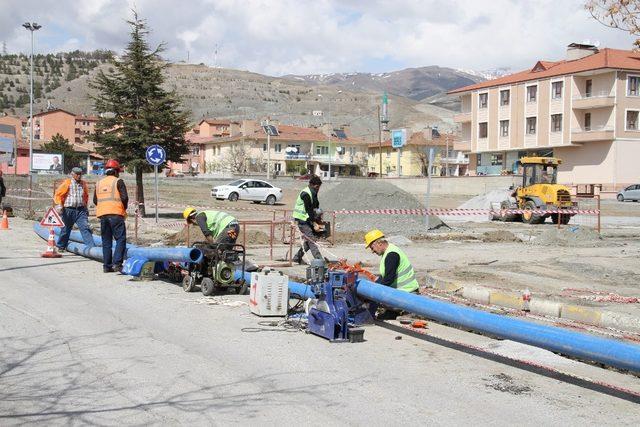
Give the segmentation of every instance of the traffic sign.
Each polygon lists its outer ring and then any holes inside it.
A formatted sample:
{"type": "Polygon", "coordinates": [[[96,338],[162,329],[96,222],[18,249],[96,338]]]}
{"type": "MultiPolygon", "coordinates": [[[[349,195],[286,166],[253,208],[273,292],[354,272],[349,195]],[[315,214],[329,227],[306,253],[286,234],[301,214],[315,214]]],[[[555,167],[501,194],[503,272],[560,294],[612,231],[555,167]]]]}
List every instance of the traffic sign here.
{"type": "Polygon", "coordinates": [[[52,207],[50,207],[45,214],[40,223],[40,225],[44,226],[55,227],[60,227],[65,226],[60,216],[56,210],[52,207]]]}
{"type": "Polygon", "coordinates": [[[398,129],[396,130],[392,130],[391,133],[392,147],[395,148],[399,148],[403,147],[406,143],[406,129],[398,129]]]}
{"type": "Polygon", "coordinates": [[[157,145],[152,145],[147,148],[146,153],[146,159],[148,163],[154,166],[158,166],[165,162],[166,158],[166,152],[161,146],[157,145]]]}

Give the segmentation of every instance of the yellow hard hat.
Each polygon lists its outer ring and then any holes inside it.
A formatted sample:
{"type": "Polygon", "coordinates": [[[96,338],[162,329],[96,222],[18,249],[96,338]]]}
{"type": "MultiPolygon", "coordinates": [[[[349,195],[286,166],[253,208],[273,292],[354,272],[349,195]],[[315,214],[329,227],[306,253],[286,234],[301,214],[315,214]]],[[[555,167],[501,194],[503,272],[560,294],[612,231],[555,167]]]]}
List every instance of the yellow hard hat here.
{"type": "Polygon", "coordinates": [[[183,217],[185,220],[191,215],[195,212],[196,212],[196,209],[192,207],[187,207],[183,212],[183,217]]]}
{"type": "Polygon", "coordinates": [[[369,231],[365,236],[365,242],[366,248],[370,248],[368,247],[375,241],[381,238],[385,237],[383,232],[378,229],[376,229],[369,231]]]}

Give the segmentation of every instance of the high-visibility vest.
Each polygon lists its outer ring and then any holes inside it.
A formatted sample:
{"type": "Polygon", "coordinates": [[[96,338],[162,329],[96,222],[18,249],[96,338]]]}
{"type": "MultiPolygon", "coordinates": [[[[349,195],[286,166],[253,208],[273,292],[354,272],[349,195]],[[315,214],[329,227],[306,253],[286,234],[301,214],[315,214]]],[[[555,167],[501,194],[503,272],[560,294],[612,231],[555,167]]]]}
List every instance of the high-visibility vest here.
{"type": "Polygon", "coordinates": [[[398,253],[400,260],[397,270],[396,280],[391,285],[391,287],[408,292],[412,292],[418,289],[419,287],[418,281],[416,280],[414,270],[406,254],[399,248],[395,245],[389,243],[387,248],[382,257],[379,268],[381,277],[384,277],[385,273],[385,262],[386,258],[389,253],[398,253]]]}
{"type": "Polygon", "coordinates": [[[208,230],[211,232],[214,238],[217,238],[226,227],[232,222],[237,221],[236,218],[224,212],[220,211],[212,210],[207,211],[203,211],[206,217],[206,222],[208,230]]]}
{"type": "Polygon", "coordinates": [[[301,197],[302,194],[305,193],[309,195],[312,201],[313,199],[312,193],[308,185],[300,192],[297,198],[292,215],[293,218],[302,221],[307,221],[309,217],[308,213],[306,211],[305,207],[304,202],[301,197]]]}
{"type": "Polygon", "coordinates": [[[118,177],[113,176],[108,176],[98,181],[96,185],[96,191],[97,205],[96,216],[100,217],[104,215],[113,214],[122,216],[126,216],[126,212],[120,197],[120,194],[117,188],[118,177]]]}

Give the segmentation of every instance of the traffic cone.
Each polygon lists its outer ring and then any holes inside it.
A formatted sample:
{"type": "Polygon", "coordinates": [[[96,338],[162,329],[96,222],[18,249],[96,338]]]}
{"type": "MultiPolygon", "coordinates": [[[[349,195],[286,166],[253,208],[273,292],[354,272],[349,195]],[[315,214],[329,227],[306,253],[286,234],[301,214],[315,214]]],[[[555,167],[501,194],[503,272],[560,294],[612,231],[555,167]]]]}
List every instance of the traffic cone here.
{"type": "Polygon", "coordinates": [[[2,220],[0,222],[0,230],[9,230],[9,225],[8,218],[6,210],[3,210],[2,220]]]}
{"type": "Polygon", "coordinates": [[[43,254],[42,252],[41,257],[50,258],[59,258],[63,256],[61,254],[57,252],[57,248],[55,242],[55,233],[53,227],[50,227],[50,233],[48,239],[47,245],[47,249],[43,254]]]}

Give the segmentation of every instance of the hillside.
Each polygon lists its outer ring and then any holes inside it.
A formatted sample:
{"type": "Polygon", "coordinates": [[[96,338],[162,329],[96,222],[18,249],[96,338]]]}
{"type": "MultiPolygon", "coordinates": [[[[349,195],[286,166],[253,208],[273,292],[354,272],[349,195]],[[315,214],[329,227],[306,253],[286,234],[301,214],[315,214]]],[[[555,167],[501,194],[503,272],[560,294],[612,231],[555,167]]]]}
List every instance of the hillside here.
{"type": "Polygon", "coordinates": [[[318,85],[336,86],[349,90],[359,90],[379,92],[387,91],[388,93],[419,101],[455,88],[483,81],[483,77],[454,69],[436,66],[428,66],[417,68],[410,68],[392,72],[375,74],[369,73],[341,73],[314,75],[289,75],[284,77],[288,79],[318,85]]]}
{"type": "MultiPolygon", "coordinates": [[[[203,117],[212,117],[236,119],[261,119],[268,116],[273,120],[284,123],[304,126],[330,123],[336,126],[349,124],[353,133],[372,141],[378,140],[377,107],[381,102],[382,91],[363,88],[348,89],[329,84],[319,84],[288,78],[276,78],[246,71],[208,67],[204,65],[170,64],[165,71],[167,89],[176,91],[195,122],[203,117]]],[[[104,61],[76,61],[73,57],[67,61],[64,54],[51,57],[64,59],[57,63],[60,68],[44,67],[41,60],[36,60],[43,75],[36,74],[36,81],[55,81],[59,86],[49,84],[48,90],[43,90],[34,105],[34,111],[39,112],[47,108],[48,102],[53,107],[61,108],[80,114],[95,114],[90,97],[91,92],[88,83],[99,69],[107,71],[112,66],[104,61]],[[75,65],[77,77],[66,81],[71,64],[75,65]]],[[[418,130],[425,126],[437,126],[441,129],[448,130],[454,127],[452,111],[432,105],[425,105],[413,99],[392,94],[389,98],[390,128],[407,127],[418,130]]],[[[10,66],[12,78],[20,80],[22,88],[27,88],[20,103],[3,110],[10,114],[28,114],[28,70],[19,64],[10,66]]],[[[2,95],[6,94],[8,99],[16,92],[3,90],[2,95]]]]}

